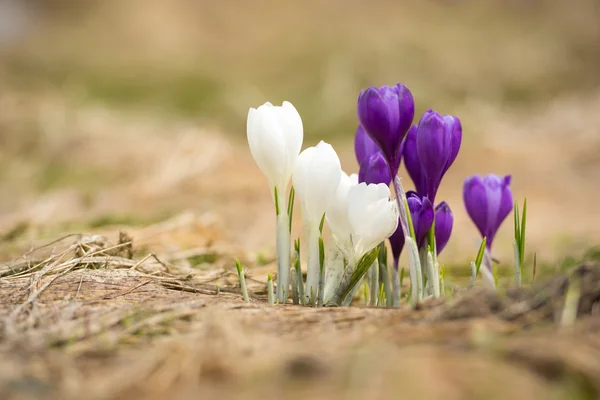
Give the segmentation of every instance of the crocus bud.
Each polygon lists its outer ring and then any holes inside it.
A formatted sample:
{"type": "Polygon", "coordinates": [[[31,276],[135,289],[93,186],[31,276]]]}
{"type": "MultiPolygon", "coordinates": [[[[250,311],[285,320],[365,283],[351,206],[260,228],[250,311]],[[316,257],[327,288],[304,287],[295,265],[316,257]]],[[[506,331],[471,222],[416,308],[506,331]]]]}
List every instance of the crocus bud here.
{"type": "Polygon", "coordinates": [[[371,250],[391,236],[397,228],[399,217],[399,213],[395,202],[390,200],[390,191],[388,186],[384,184],[372,184],[361,183],[351,188],[348,194],[349,198],[348,207],[348,218],[353,231],[352,238],[352,242],[354,246],[354,253],[357,260],[371,250]]]}
{"type": "Polygon", "coordinates": [[[267,178],[272,189],[276,186],[281,194],[285,192],[294,169],[303,141],[303,126],[301,118],[297,111],[291,103],[286,101],[280,106],[274,106],[268,102],[256,109],[250,108],[248,113],[247,124],[247,137],[251,153],[259,168],[267,178]]]}
{"type": "Polygon", "coordinates": [[[426,197],[421,198],[416,192],[410,191],[407,194],[407,199],[409,210],[410,211],[416,240],[419,247],[423,245],[424,240],[432,226],[434,219],[434,211],[433,206],[429,199],[426,197]]]}
{"type": "Polygon", "coordinates": [[[437,251],[439,255],[445,247],[449,240],[451,235],[453,224],[453,215],[449,206],[446,202],[440,202],[435,208],[435,236],[437,251]]]}
{"type": "Polygon", "coordinates": [[[302,206],[303,214],[303,219],[310,225],[318,224],[326,211],[329,204],[333,199],[341,178],[341,168],[340,161],[336,152],[330,144],[321,141],[317,146],[307,148],[299,155],[293,177],[294,188],[302,206]]]}
{"type": "Polygon", "coordinates": [[[513,207],[513,198],[510,186],[511,176],[509,175],[502,177],[491,174],[484,177],[477,175],[466,179],[463,188],[463,199],[468,214],[478,229],[482,236],[487,238],[486,242],[488,249],[490,249],[496,233],[501,224],[511,211],[513,207]]]}
{"type": "Polygon", "coordinates": [[[417,125],[412,125],[402,143],[402,156],[404,160],[404,163],[409,175],[415,186],[415,190],[419,195],[424,196],[427,194],[426,183],[417,149],[417,125]]]}
{"type": "Polygon", "coordinates": [[[356,131],[354,141],[355,153],[359,166],[366,162],[373,154],[382,152],[378,146],[369,136],[361,125],[359,125],[356,131]]]}
{"type": "Polygon", "coordinates": [[[459,151],[462,138],[462,128],[459,119],[453,116],[443,116],[432,110],[425,112],[420,121],[417,129],[416,138],[416,148],[421,165],[426,184],[426,194],[433,202],[443,176],[455,159],[459,151]]]}
{"type": "Polygon", "coordinates": [[[395,270],[398,270],[399,259],[405,243],[405,235],[400,224],[399,223],[396,230],[389,238],[389,240],[392,252],[393,258],[393,266],[395,270]]]}
{"type": "Polygon", "coordinates": [[[376,152],[369,157],[360,167],[358,176],[359,178],[359,182],[364,182],[368,184],[377,184],[381,183],[389,186],[392,179],[390,174],[389,167],[382,153],[380,152],[376,152]]]}
{"type": "Polygon", "coordinates": [[[414,99],[407,87],[401,84],[393,86],[371,87],[361,92],[358,99],[357,110],[359,121],[366,132],[382,151],[385,158],[388,163],[392,177],[396,176],[401,160],[401,143],[414,118],[414,99]]]}

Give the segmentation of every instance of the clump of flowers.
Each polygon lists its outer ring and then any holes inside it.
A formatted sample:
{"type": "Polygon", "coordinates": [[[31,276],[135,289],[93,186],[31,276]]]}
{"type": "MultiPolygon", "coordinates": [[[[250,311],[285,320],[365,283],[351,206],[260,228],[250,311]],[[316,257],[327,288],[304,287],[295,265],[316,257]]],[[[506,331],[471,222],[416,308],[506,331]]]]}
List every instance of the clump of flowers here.
{"type": "MultiPolygon", "coordinates": [[[[445,294],[443,275],[437,258],[449,242],[455,218],[448,203],[436,200],[443,178],[458,156],[462,140],[462,124],[456,116],[442,115],[432,110],[425,111],[417,124],[413,125],[415,106],[413,96],[406,86],[399,84],[394,86],[370,87],[360,93],[357,104],[358,126],[354,136],[355,153],[359,166],[359,173],[349,175],[342,170],[339,158],[334,148],[323,141],[300,152],[303,140],[302,120],[291,103],[285,102],[279,107],[267,103],[249,111],[247,130],[249,146],[256,163],[267,178],[276,208],[277,248],[277,281],[276,302],[286,303],[291,295],[294,303],[313,305],[349,305],[364,279],[368,279],[370,305],[399,306],[402,298],[401,290],[404,271],[399,265],[401,254],[406,247],[411,288],[406,297],[413,303],[428,297],[438,297],[445,294]],[[300,258],[300,237],[295,242],[294,263],[291,262],[290,229],[294,199],[297,195],[301,206],[304,242],[307,248],[306,281],[302,278],[300,258]],[[405,192],[398,174],[402,159],[416,190],[405,192]],[[331,230],[331,240],[326,249],[322,233],[325,225],[331,230]],[[392,264],[388,269],[386,240],[391,248],[392,264]],[[390,184],[394,187],[395,197],[391,197],[390,184]],[[287,193],[290,179],[294,186],[287,193]]],[[[466,210],[483,237],[481,249],[472,265],[473,280],[482,264],[484,281],[494,285],[491,250],[493,241],[500,225],[513,208],[510,177],[487,176],[483,178],[476,175],[465,181],[463,193],[466,210]]],[[[523,262],[526,206],[521,220],[515,216],[515,247],[516,279],[520,283],[520,268],[523,262]]]]}

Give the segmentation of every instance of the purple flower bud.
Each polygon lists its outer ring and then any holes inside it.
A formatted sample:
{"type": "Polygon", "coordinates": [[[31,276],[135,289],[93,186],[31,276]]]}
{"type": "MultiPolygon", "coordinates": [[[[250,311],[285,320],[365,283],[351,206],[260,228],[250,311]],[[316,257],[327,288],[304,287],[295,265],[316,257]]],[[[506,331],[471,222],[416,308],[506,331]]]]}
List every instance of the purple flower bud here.
{"type": "Polygon", "coordinates": [[[366,132],[382,151],[390,168],[392,177],[396,176],[401,160],[401,143],[414,118],[414,99],[408,88],[400,83],[394,86],[370,87],[360,93],[357,106],[358,119],[366,132]]]}
{"type": "Polygon", "coordinates": [[[432,226],[435,217],[433,206],[427,197],[421,198],[416,192],[410,191],[407,194],[407,200],[409,209],[411,216],[416,238],[417,244],[420,248],[423,244],[423,242],[432,226]]]}
{"type": "Polygon", "coordinates": [[[445,247],[448,242],[450,238],[453,225],[453,215],[449,206],[446,202],[440,202],[435,208],[435,226],[434,230],[436,243],[437,253],[440,254],[445,247]]]}
{"type": "Polygon", "coordinates": [[[492,242],[497,231],[503,221],[513,209],[513,196],[510,188],[511,176],[509,175],[503,177],[491,174],[483,178],[478,175],[466,179],[463,188],[463,198],[467,212],[483,237],[487,237],[487,248],[491,249],[492,242]]]}
{"type": "Polygon", "coordinates": [[[421,165],[426,184],[426,195],[433,201],[435,197],[443,176],[455,159],[459,151],[462,138],[462,128],[459,119],[453,116],[443,116],[432,110],[428,110],[422,117],[419,123],[416,135],[416,148],[421,165]]]}
{"type": "Polygon", "coordinates": [[[359,166],[367,162],[370,156],[376,153],[380,153],[381,151],[377,145],[369,136],[360,124],[356,130],[354,143],[355,149],[355,153],[359,166]]]}
{"type": "Polygon", "coordinates": [[[398,226],[395,232],[388,239],[390,243],[392,251],[393,259],[393,267],[398,271],[398,266],[399,260],[403,247],[405,243],[405,236],[400,223],[398,223],[398,226]]]}
{"type": "Polygon", "coordinates": [[[389,186],[391,182],[391,177],[388,164],[387,163],[381,152],[376,152],[369,157],[360,167],[358,177],[359,183],[364,182],[368,184],[377,184],[382,183],[389,186]]]}
{"type": "Polygon", "coordinates": [[[423,173],[421,164],[417,150],[417,126],[413,125],[409,130],[402,144],[402,156],[404,159],[404,163],[409,175],[414,183],[416,192],[422,196],[426,195],[426,186],[425,177],[423,173]]]}

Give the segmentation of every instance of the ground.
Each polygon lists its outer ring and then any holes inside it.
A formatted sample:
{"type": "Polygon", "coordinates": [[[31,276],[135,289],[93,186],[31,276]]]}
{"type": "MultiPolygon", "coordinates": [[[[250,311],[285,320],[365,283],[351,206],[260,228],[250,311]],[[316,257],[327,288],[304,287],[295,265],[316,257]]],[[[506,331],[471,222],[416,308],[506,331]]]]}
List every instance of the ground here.
{"type": "MultiPolygon", "coordinates": [[[[389,397],[458,398],[596,398],[600,392],[597,238],[600,230],[594,210],[600,193],[600,131],[599,27],[600,9],[594,0],[560,1],[383,1],[369,7],[361,2],[252,3],[125,0],[89,2],[93,7],[66,0],[0,3],[0,188],[0,399],[56,399],[211,398],[389,397]],[[290,305],[267,306],[265,296],[266,273],[274,271],[274,210],[266,182],[250,156],[244,136],[247,108],[266,102],[293,101],[304,119],[306,147],[324,139],[333,143],[347,172],[357,171],[351,141],[356,124],[355,101],[360,88],[399,81],[406,83],[415,95],[418,114],[430,107],[460,116],[464,129],[464,144],[439,193],[455,213],[454,235],[439,261],[446,267],[452,297],[393,310],[366,308],[358,298],[351,308],[314,309],[290,305]],[[512,226],[506,221],[493,246],[503,280],[497,295],[478,287],[466,289],[467,264],[474,258],[480,239],[462,207],[462,182],[467,175],[493,173],[512,174],[515,198],[529,202],[524,290],[511,288],[512,226]],[[248,304],[241,299],[233,261],[238,257],[246,268],[252,297],[248,304]],[[4,16],[22,12],[17,33],[7,33],[4,16]]],[[[301,220],[296,212],[292,236],[301,235],[301,220]]]]}

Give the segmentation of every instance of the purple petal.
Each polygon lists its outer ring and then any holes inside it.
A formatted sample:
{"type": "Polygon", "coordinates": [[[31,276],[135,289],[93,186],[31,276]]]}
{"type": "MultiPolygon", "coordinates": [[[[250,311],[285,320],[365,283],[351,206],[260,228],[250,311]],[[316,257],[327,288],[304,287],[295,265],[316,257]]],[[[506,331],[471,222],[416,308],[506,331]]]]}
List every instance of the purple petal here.
{"type": "Polygon", "coordinates": [[[415,234],[417,241],[418,247],[422,246],[425,239],[434,221],[435,215],[433,205],[427,197],[424,197],[422,202],[419,219],[418,226],[419,227],[415,227],[415,234]]]}
{"type": "Polygon", "coordinates": [[[450,155],[452,136],[446,134],[444,119],[435,111],[429,110],[424,114],[419,123],[417,134],[417,150],[427,184],[427,197],[434,199],[447,163],[450,155]]]}
{"type": "Polygon", "coordinates": [[[457,117],[453,116],[444,116],[445,125],[447,134],[451,136],[451,150],[443,174],[447,171],[455,160],[459,152],[462,140],[462,126],[460,121],[457,117]]]}
{"type": "Polygon", "coordinates": [[[495,220],[496,231],[508,215],[513,209],[514,204],[512,192],[510,187],[511,177],[512,176],[508,175],[503,178],[502,182],[501,191],[501,197],[499,209],[496,221],[495,220]]]}
{"type": "Polygon", "coordinates": [[[474,175],[474,176],[465,180],[463,188],[463,199],[466,210],[469,216],[478,229],[482,237],[488,235],[488,203],[487,192],[480,175],[474,175]]]}
{"type": "Polygon", "coordinates": [[[388,239],[390,243],[394,260],[394,267],[397,271],[398,267],[398,261],[400,257],[405,241],[405,236],[402,230],[400,222],[395,232],[388,239]]]}
{"type": "Polygon", "coordinates": [[[395,87],[398,96],[399,102],[399,118],[398,135],[404,137],[404,136],[412,124],[414,119],[414,115],[415,109],[414,99],[411,92],[404,84],[398,83],[395,87]]]}
{"type": "Polygon", "coordinates": [[[377,184],[382,183],[389,186],[391,182],[391,177],[389,167],[381,152],[376,152],[369,157],[360,167],[359,172],[359,182],[364,182],[368,184],[377,184]]]}
{"type": "Polygon", "coordinates": [[[409,130],[402,144],[402,157],[403,157],[405,166],[417,192],[422,196],[426,195],[425,177],[423,174],[422,168],[416,146],[417,132],[417,126],[413,125],[409,130]]]}
{"type": "Polygon", "coordinates": [[[371,138],[384,153],[388,157],[388,145],[390,133],[390,124],[387,105],[384,98],[380,93],[378,89],[374,87],[370,87],[360,94],[358,99],[357,110],[358,117],[361,125],[371,138]]]}
{"type": "Polygon", "coordinates": [[[356,131],[354,145],[355,143],[355,152],[357,160],[359,165],[361,165],[367,161],[369,157],[373,154],[381,151],[377,144],[372,140],[361,125],[359,125],[356,131]]]}
{"type": "Polygon", "coordinates": [[[449,206],[446,202],[442,202],[436,206],[435,211],[435,237],[436,241],[437,253],[440,254],[445,247],[449,240],[451,235],[453,224],[453,215],[449,206]]]}

